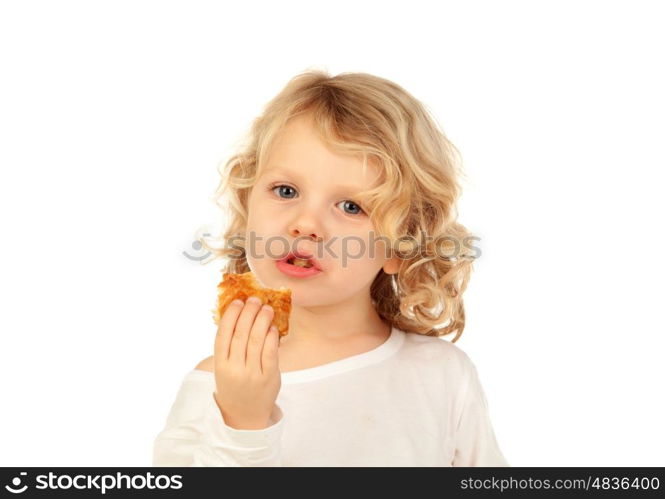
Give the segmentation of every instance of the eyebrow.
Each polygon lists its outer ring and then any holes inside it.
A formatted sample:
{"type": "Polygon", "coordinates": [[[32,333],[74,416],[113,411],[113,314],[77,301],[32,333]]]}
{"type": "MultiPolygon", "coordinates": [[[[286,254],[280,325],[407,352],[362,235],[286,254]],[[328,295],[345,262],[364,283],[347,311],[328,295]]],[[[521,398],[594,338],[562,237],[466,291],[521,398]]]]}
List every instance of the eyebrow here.
{"type": "MultiPolygon", "coordinates": [[[[284,169],[280,167],[271,167],[265,170],[264,174],[284,175],[299,179],[299,175],[294,172],[284,169]]],[[[362,187],[353,185],[336,185],[337,189],[345,191],[354,192],[360,192],[364,189],[362,187]]]]}

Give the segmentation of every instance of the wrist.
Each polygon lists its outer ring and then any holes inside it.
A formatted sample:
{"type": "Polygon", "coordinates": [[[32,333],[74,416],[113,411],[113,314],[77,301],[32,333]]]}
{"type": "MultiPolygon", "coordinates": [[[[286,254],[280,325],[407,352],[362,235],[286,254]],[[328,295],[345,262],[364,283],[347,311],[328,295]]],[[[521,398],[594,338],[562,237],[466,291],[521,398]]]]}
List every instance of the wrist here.
{"type": "Polygon", "coordinates": [[[255,430],[267,428],[270,424],[270,415],[263,417],[248,417],[235,415],[224,410],[220,405],[215,394],[213,394],[213,398],[224,422],[228,427],[241,430],[255,430]]]}
{"type": "Polygon", "coordinates": [[[239,430],[259,430],[267,428],[269,425],[269,418],[237,418],[222,411],[221,412],[224,422],[228,427],[239,430]]]}

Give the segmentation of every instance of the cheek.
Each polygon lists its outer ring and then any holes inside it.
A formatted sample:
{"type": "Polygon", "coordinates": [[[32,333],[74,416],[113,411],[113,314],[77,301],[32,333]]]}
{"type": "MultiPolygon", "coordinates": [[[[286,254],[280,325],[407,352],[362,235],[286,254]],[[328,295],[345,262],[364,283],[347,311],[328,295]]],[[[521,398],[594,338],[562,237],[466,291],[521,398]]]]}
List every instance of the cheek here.
{"type": "Polygon", "coordinates": [[[343,244],[343,251],[349,258],[354,259],[358,259],[362,260],[366,258],[368,253],[368,247],[367,243],[368,242],[357,236],[351,236],[344,239],[343,244]]]}
{"type": "Polygon", "coordinates": [[[266,240],[271,234],[272,229],[274,232],[275,222],[274,217],[269,216],[261,202],[251,201],[248,210],[247,228],[246,235],[248,241],[253,240],[256,247],[264,245],[266,240]],[[262,237],[262,241],[258,239],[262,237]]]}
{"type": "Polygon", "coordinates": [[[275,228],[268,226],[253,225],[247,233],[247,253],[250,258],[255,261],[270,261],[281,257],[290,250],[289,243],[285,237],[269,232],[275,228]]]}
{"type": "Polygon", "coordinates": [[[358,276],[373,275],[382,267],[384,260],[382,251],[376,247],[370,247],[370,243],[368,239],[357,236],[352,236],[343,239],[334,252],[339,256],[336,260],[336,267],[343,271],[357,274],[358,276]]]}

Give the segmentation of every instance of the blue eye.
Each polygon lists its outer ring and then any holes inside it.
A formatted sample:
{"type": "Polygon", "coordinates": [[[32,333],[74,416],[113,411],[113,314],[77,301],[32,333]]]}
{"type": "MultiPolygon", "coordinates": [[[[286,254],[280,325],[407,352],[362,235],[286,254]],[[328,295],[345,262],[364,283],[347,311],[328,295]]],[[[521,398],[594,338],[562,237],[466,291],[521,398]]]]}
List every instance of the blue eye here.
{"type": "Polygon", "coordinates": [[[349,213],[358,215],[362,213],[362,210],[358,205],[351,201],[341,201],[344,203],[348,203],[346,206],[349,204],[352,206],[355,206],[359,211],[356,213],[349,213]]]}
{"type": "MultiPolygon", "coordinates": [[[[287,195],[283,198],[282,194],[286,194],[290,191],[296,192],[294,188],[288,185],[284,184],[273,184],[268,187],[268,189],[271,193],[277,190],[277,196],[283,199],[292,199],[294,198],[287,195]]],[[[358,216],[364,214],[364,212],[361,207],[352,201],[348,200],[345,200],[340,202],[345,204],[345,208],[352,207],[352,212],[345,211],[346,214],[358,216]]]]}
{"type": "MultiPolygon", "coordinates": [[[[278,188],[282,188],[282,187],[286,189],[290,189],[294,191],[296,190],[287,185],[276,185],[278,186],[271,187],[270,190],[273,191],[278,188]]],[[[287,199],[293,199],[291,198],[287,196],[287,199]]],[[[283,192],[285,191],[281,191],[279,192],[283,192]]]]}

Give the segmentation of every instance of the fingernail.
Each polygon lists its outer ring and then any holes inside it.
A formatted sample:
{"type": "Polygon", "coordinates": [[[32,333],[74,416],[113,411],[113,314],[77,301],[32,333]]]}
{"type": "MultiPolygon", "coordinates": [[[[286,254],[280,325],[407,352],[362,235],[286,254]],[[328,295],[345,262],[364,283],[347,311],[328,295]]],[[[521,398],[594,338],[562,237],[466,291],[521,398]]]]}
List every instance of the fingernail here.
{"type": "Polygon", "coordinates": [[[266,304],[266,305],[263,306],[262,309],[267,311],[271,311],[274,309],[271,306],[266,304]]]}
{"type": "Polygon", "coordinates": [[[247,301],[250,302],[257,304],[262,302],[261,301],[258,297],[254,296],[250,296],[247,301]]]}
{"type": "Polygon", "coordinates": [[[231,304],[236,305],[242,305],[245,303],[239,299],[234,299],[231,303],[231,304]]]}

